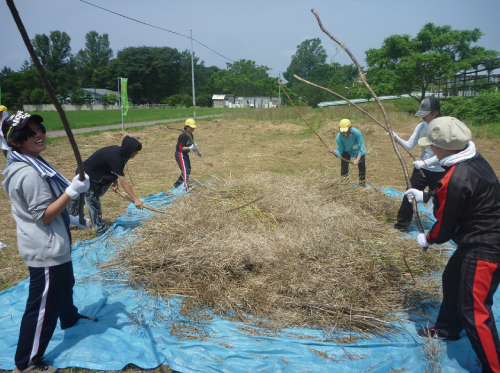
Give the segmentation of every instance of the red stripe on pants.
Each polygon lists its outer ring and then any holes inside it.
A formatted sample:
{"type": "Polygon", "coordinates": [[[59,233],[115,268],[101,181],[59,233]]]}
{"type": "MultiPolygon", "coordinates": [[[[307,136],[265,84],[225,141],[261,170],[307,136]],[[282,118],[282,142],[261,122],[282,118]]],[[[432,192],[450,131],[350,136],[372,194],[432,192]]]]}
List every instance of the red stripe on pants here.
{"type": "Polygon", "coordinates": [[[184,184],[186,184],[186,177],[187,179],[186,169],[183,157],[182,151],[180,149],[179,154],[179,159],[181,166],[181,172],[183,176],[184,184]]]}
{"type": "Polygon", "coordinates": [[[490,316],[484,305],[486,299],[488,295],[493,275],[498,266],[497,264],[478,260],[474,279],[473,290],[474,310],[475,324],[483,348],[490,366],[494,372],[500,372],[500,365],[497,353],[491,332],[485,323],[490,316]]]}

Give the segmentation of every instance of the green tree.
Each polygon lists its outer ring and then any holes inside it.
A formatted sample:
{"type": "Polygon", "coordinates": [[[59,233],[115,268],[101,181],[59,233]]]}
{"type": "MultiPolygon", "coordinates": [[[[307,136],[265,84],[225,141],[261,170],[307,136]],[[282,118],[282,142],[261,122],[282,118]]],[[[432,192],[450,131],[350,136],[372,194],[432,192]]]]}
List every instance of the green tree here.
{"type": "Polygon", "coordinates": [[[85,44],[85,49],[81,49],[77,54],[76,58],[80,64],[86,65],[88,64],[94,68],[98,66],[106,66],[113,57],[113,52],[110,46],[109,38],[107,33],[100,35],[95,31],[89,31],[85,36],[86,41],[85,44]]]}
{"type": "Polygon", "coordinates": [[[79,89],[72,93],[71,98],[71,103],[75,105],[81,105],[85,104],[85,94],[83,90],[79,89]]]}
{"type": "Polygon", "coordinates": [[[86,92],[84,98],[86,106],[87,105],[91,105],[93,103],[93,99],[94,99],[92,94],[90,92],[86,92]]]}
{"type": "Polygon", "coordinates": [[[67,33],[59,31],[51,31],[49,36],[42,34],[36,34],[34,38],[31,41],[42,66],[50,71],[55,72],[65,67],[70,61],[72,57],[70,43],[71,39],[67,33]]]}
{"type": "Polygon", "coordinates": [[[113,79],[108,81],[108,86],[116,87],[116,77],[128,77],[128,90],[129,96],[135,97],[135,101],[146,101],[149,103],[154,104],[162,99],[178,92],[179,88],[179,78],[180,54],[177,49],[166,47],[129,47],[122,50],[117,53],[117,57],[109,63],[109,76],[113,79]]]}
{"type": "Polygon", "coordinates": [[[290,87],[295,81],[293,75],[295,74],[305,79],[311,75],[312,71],[322,65],[326,63],[327,54],[321,43],[320,38],[316,38],[312,39],[307,39],[297,46],[297,49],[295,53],[291,58],[291,62],[287,70],[283,75],[288,82],[290,87]]]}
{"type": "Polygon", "coordinates": [[[104,94],[101,98],[101,103],[102,101],[103,105],[112,105],[116,104],[117,100],[117,96],[113,94],[104,94]]]}
{"type": "Polygon", "coordinates": [[[85,37],[86,41],[84,49],[79,50],[75,57],[76,67],[78,78],[82,83],[82,86],[89,87],[95,86],[100,87],[105,87],[108,79],[108,72],[107,67],[114,54],[109,44],[108,34],[99,35],[96,31],[89,31],[85,37]]]}
{"type": "Polygon", "coordinates": [[[30,95],[29,100],[31,104],[36,104],[34,105],[41,104],[46,104],[51,102],[50,99],[47,94],[45,89],[41,88],[36,88],[30,92],[30,95]]]}
{"type": "Polygon", "coordinates": [[[420,91],[420,97],[413,97],[419,100],[424,97],[430,83],[436,83],[440,79],[453,77],[458,71],[469,68],[490,56],[494,56],[499,53],[471,44],[478,41],[483,34],[478,28],[471,30],[454,30],[449,26],[437,26],[432,23],[426,23],[415,38],[408,35],[393,35],[385,39],[380,49],[371,49],[366,52],[366,61],[368,66],[367,75],[369,83],[377,94],[410,94],[415,91],[420,91]]]}
{"type": "Polygon", "coordinates": [[[233,63],[227,63],[227,70],[221,70],[212,75],[207,84],[211,93],[229,93],[241,96],[251,96],[276,95],[277,90],[276,79],[268,76],[270,70],[267,66],[263,66],[256,65],[255,61],[247,60],[242,59],[233,63]]]}

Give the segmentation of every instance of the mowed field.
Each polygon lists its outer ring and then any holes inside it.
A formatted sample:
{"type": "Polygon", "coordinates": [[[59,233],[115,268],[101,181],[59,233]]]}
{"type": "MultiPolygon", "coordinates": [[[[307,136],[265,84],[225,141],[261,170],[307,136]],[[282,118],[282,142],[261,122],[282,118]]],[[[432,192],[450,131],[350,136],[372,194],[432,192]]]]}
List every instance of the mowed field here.
{"type": "MultiPolygon", "coordinates": [[[[312,131],[294,114],[293,109],[286,109],[283,115],[271,115],[265,110],[231,114],[224,117],[205,121],[197,121],[198,129],[194,131],[195,140],[204,157],[191,156],[192,171],[191,178],[200,181],[212,178],[235,178],[248,173],[258,173],[263,171],[309,178],[315,174],[319,179],[338,178],[340,171],[340,161],[330,154],[312,131]]],[[[175,145],[180,132],[168,129],[166,124],[146,127],[128,129],[125,133],[118,131],[77,135],[76,138],[83,160],[103,146],[119,145],[125,134],[136,138],[143,143],[143,149],[137,157],[129,161],[124,174],[139,197],[146,197],[150,194],[169,191],[180,173],[174,158],[175,145]]],[[[367,185],[375,187],[390,187],[404,192],[406,187],[402,169],[386,133],[380,126],[356,113],[354,108],[334,108],[321,110],[304,109],[304,114],[328,145],[334,147],[340,118],[351,117],[352,124],[362,132],[367,150],[367,185]]],[[[0,253],[0,263],[3,269],[0,273],[0,290],[4,290],[27,278],[28,271],[17,251],[15,222],[11,214],[10,199],[2,187],[0,193],[0,241],[7,245],[0,253]]],[[[74,174],[76,164],[70,144],[66,138],[51,140],[42,156],[70,180],[74,174]]],[[[110,191],[102,199],[104,220],[111,223],[118,217],[124,214],[129,203],[110,191]]],[[[489,161],[496,173],[500,176],[500,158],[497,151],[500,140],[496,139],[473,138],[478,151],[489,161]]],[[[417,118],[399,113],[390,113],[392,127],[402,138],[407,139],[419,122],[417,118]]],[[[94,230],[82,231],[72,228],[74,241],[95,238],[94,230]]],[[[401,151],[412,173],[411,159],[405,151],[401,151]]],[[[5,168],[5,159],[0,156],[0,168],[5,168]]],[[[415,148],[412,153],[418,158],[421,149],[415,148]]],[[[357,169],[353,173],[352,182],[357,183],[357,169]]],[[[181,123],[169,127],[183,128],[181,123]]],[[[415,251],[419,249],[415,242],[415,251]]],[[[383,123],[382,117],[376,116],[383,123]]]]}
{"type": "MultiPolygon", "coordinates": [[[[278,115],[269,115],[265,109],[231,114],[221,119],[197,120],[198,129],[194,132],[195,140],[203,154],[202,158],[191,155],[192,170],[191,179],[202,181],[214,176],[219,178],[234,177],[247,173],[256,173],[264,171],[301,176],[317,174],[319,178],[334,178],[340,175],[340,161],[330,154],[316,136],[291,108],[278,115]]],[[[143,143],[143,149],[136,158],[128,162],[125,175],[135,192],[142,198],[155,193],[169,191],[180,173],[174,158],[174,151],[179,131],[168,129],[166,125],[157,125],[122,131],[103,132],[75,136],[84,160],[100,148],[111,145],[119,145],[124,135],[133,136],[143,143]]],[[[371,120],[360,117],[354,108],[333,108],[335,109],[313,110],[303,109],[307,119],[328,145],[334,147],[339,119],[350,116],[354,126],[362,132],[367,150],[367,184],[376,187],[390,187],[404,192],[406,186],[401,166],[385,131],[371,120]]],[[[0,253],[0,262],[5,271],[0,271],[0,291],[9,288],[28,276],[28,271],[17,251],[15,222],[11,214],[10,199],[2,187],[0,193],[0,241],[7,245],[0,253]]],[[[51,140],[42,155],[69,180],[74,174],[76,163],[69,141],[65,138],[51,140]]],[[[103,207],[103,218],[110,223],[125,213],[128,202],[110,191],[101,199],[103,207]]],[[[478,150],[489,162],[495,171],[500,175],[500,158],[497,151],[500,141],[496,139],[473,138],[478,150]]],[[[390,112],[391,126],[402,138],[407,139],[418,122],[418,118],[390,112]]],[[[83,231],[73,228],[74,241],[95,238],[94,230],[83,231]]],[[[412,173],[411,158],[405,151],[401,150],[412,173]]],[[[0,156],[0,169],[5,167],[5,158],[0,156]]],[[[417,159],[421,150],[417,147],[412,152],[417,159]]],[[[357,170],[354,170],[352,180],[357,183],[357,170]]],[[[168,126],[182,129],[182,123],[168,126]]],[[[384,123],[381,115],[375,114],[378,120],[384,123]]],[[[372,106],[373,114],[378,110],[372,106]]]]}

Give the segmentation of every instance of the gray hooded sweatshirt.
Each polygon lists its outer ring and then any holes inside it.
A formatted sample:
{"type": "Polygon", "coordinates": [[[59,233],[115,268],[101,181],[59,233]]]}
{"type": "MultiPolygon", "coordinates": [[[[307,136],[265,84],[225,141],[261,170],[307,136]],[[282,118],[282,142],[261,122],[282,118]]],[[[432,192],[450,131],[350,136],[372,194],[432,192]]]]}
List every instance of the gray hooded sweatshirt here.
{"type": "Polygon", "coordinates": [[[46,226],[42,218],[48,206],[57,199],[50,189],[48,181],[42,178],[29,164],[22,162],[13,162],[8,164],[2,173],[5,179],[2,183],[11,200],[12,208],[12,213],[17,225],[18,250],[25,263],[30,267],[48,267],[62,264],[71,261],[71,254],[70,239],[62,215],[59,215],[46,226]]]}

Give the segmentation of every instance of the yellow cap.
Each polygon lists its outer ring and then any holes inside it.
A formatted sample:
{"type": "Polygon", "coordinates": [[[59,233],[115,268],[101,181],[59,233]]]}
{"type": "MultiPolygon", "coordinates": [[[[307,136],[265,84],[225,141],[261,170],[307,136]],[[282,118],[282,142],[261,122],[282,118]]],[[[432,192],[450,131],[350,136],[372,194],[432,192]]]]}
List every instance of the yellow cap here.
{"type": "Polygon", "coordinates": [[[339,123],[340,132],[347,132],[349,128],[350,126],[351,128],[351,123],[349,119],[342,119],[339,123]]]}
{"type": "Polygon", "coordinates": [[[7,107],[3,105],[0,105],[0,111],[7,111],[7,107]]]}
{"type": "Polygon", "coordinates": [[[195,120],[191,118],[188,118],[185,122],[185,126],[189,126],[190,127],[196,129],[197,127],[195,123],[195,120]]]}

